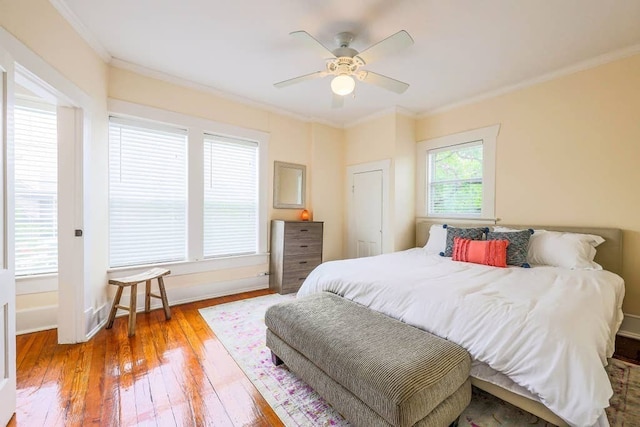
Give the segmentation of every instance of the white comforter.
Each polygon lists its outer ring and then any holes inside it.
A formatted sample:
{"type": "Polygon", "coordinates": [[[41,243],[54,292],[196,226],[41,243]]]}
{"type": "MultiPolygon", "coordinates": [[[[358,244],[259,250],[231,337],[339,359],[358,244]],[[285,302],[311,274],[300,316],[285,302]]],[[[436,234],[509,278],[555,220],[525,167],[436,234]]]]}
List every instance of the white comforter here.
{"type": "Polygon", "coordinates": [[[428,255],[420,248],[373,257],[323,263],[310,274],[298,292],[299,297],[323,291],[329,291],[452,341],[467,349],[473,358],[487,364],[538,396],[545,405],[571,425],[590,426],[601,416],[612,395],[612,389],[604,367],[612,349],[610,342],[622,320],[621,304],[624,293],[624,282],[618,275],[605,271],[578,271],[550,267],[518,268],[499,268],[452,261],[436,255],[428,255]]]}

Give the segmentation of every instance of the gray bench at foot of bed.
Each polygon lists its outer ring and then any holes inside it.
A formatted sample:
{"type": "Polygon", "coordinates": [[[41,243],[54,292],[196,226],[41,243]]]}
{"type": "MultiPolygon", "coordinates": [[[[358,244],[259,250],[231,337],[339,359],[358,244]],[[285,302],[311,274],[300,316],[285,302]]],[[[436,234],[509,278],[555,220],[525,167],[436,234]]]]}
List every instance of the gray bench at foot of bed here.
{"type": "Polygon", "coordinates": [[[470,356],[464,349],[457,345],[332,294],[321,293],[270,307],[266,312],[267,344],[274,355],[274,364],[282,360],[292,372],[305,381],[350,422],[357,426],[406,426],[435,427],[446,426],[456,421],[471,399],[471,387],[469,379],[470,356]]]}

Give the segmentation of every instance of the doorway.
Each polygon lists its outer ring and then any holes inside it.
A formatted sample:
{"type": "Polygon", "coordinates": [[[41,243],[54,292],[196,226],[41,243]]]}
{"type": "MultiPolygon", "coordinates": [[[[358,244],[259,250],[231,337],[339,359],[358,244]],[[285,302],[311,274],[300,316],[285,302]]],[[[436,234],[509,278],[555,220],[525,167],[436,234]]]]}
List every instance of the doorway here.
{"type": "Polygon", "coordinates": [[[348,187],[347,192],[348,196],[347,209],[348,220],[347,243],[347,257],[354,258],[373,256],[390,251],[391,245],[389,226],[388,202],[389,198],[389,178],[390,160],[380,161],[347,167],[348,187]]]}

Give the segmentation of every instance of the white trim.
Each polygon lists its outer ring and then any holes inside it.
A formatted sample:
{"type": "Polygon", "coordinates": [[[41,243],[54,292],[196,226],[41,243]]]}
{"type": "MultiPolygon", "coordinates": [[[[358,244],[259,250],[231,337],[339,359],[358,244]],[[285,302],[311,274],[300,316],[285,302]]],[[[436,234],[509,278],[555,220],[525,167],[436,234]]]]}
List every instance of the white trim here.
{"type": "MultiPolygon", "coordinates": [[[[209,283],[189,287],[167,288],[167,295],[171,306],[218,297],[231,295],[258,290],[268,289],[268,276],[259,276],[235,280],[209,283]]],[[[16,313],[17,335],[57,328],[57,304],[19,310],[16,313]]],[[[89,331],[86,335],[85,341],[90,339],[105,326],[108,319],[108,314],[111,304],[111,300],[96,309],[90,308],[85,310],[86,330],[89,331]]],[[[144,288],[142,288],[137,297],[138,302],[137,313],[144,312],[144,288]]],[[[151,309],[157,309],[162,307],[160,300],[152,299],[151,309]]],[[[129,294],[125,291],[122,298],[123,304],[127,304],[129,294]]],[[[126,315],[125,311],[119,311],[118,317],[126,315]]]]}
{"type": "Polygon", "coordinates": [[[57,321],[58,305],[49,305],[25,309],[16,310],[16,334],[18,335],[57,328],[57,321]]]}
{"type": "MultiPolygon", "coordinates": [[[[86,199],[83,182],[85,175],[89,170],[84,161],[84,145],[91,142],[90,125],[95,111],[100,111],[98,103],[38,55],[0,26],[0,44],[10,52],[17,64],[22,75],[36,84],[39,90],[50,91],[59,106],[76,107],[75,122],[75,132],[69,130],[68,134],[73,140],[68,145],[75,145],[67,150],[74,158],[66,160],[72,170],[64,171],[67,178],[76,177],[72,185],[73,200],[69,199],[69,204],[64,213],[67,229],[83,229],[83,206],[86,199]]],[[[85,339],[83,314],[84,308],[83,300],[90,282],[91,273],[84,256],[77,256],[89,248],[84,247],[84,238],[71,237],[68,242],[74,249],[68,252],[58,252],[66,254],[59,261],[59,278],[64,287],[58,286],[60,306],[58,315],[66,314],[70,319],[58,334],[58,342],[81,342],[85,339]],[[73,271],[64,271],[63,264],[73,271]],[[68,299],[63,295],[72,295],[68,299]]],[[[59,212],[59,236],[67,232],[61,220],[59,212]]],[[[61,179],[59,175],[59,182],[70,182],[61,179]]],[[[64,240],[59,237],[59,244],[64,240]]],[[[59,156],[61,151],[59,146],[59,156]]]]}
{"type": "Polygon", "coordinates": [[[391,228],[390,207],[390,184],[391,158],[379,161],[371,162],[354,165],[347,167],[346,196],[347,200],[346,204],[347,220],[347,257],[352,256],[354,249],[352,245],[355,218],[350,213],[354,211],[352,198],[353,192],[352,190],[354,175],[358,173],[363,173],[377,171],[382,171],[382,228],[381,247],[382,253],[390,253],[394,251],[393,243],[393,236],[391,228]]]}
{"type": "Polygon", "coordinates": [[[476,103],[502,95],[572,74],[590,69],[635,55],[640,53],[640,44],[636,44],[625,48],[620,49],[592,58],[577,63],[545,74],[510,85],[503,86],[497,89],[472,96],[447,104],[424,111],[418,114],[416,118],[420,119],[452,110],[467,105],[476,103]]]}
{"type": "MultiPolygon", "coordinates": [[[[496,157],[497,136],[500,128],[500,124],[494,125],[422,141],[418,142],[416,146],[416,217],[424,217],[435,218],[440,216],[428,215],[427,206],[427,164],[425,160],[429,150],[481,140],[483,141],[483,203],[481,217],[454,216],[460,218],[467,218],[477,220],[495,218],[496,157]]],[[[447,215],[446,218],[452,218],[452,215],[447,215]]]]}
{"type": "MultiPolygon", "coordinates": [[[[235,280],[209,283],[190,287],[171,288],[167,288],[167,297],[171,306],[225,296],[265,289],[269,289],[268,276],[259,276],[235,280]]],[[[108,313],[111,303],[103,305],[99,310],[93,312],[99,320],[95,322],[95,326],[87,335],[87,340],[90,339],[106,325],[108,318],[108,313]]],[[[137,313],[144,312],[144,291],[138,293],[137,300],[137,313]]],[[[151,304],[151,310],[162,308],[161,302],[156,299],[152,299],[151,304]]],[[[125,291],[123,294],[122,300],[126,306],[130,294],[125,291]]],[[[128,315],[128,312],[119,310],[116,317],[128,315]]]]}
{"type": "Polygon", "coordinates": [[[58,277],[57,272],[53,274],[47,274],[16,277],[16,295],[22,295],[57,291],[58,287],[58,277]]]}
{"type": "Polygon", "coordinates": [[[640,340],[640,316],[636,315],[628,314],[624,314],[624,318],[622,323],[617,334],[618,335],[639,340],[640,340]]]}
{"type": "MultiPolygon", "coordinates": [[[[191,206],[191,201],[202,199],[202,156],[197,154],[202,152],[204,133],[244,139],[257,142],[259,154],[258,174],[259,178],[258,253],[251,256],[264,257],[267,251],[268,223],[267,219],[269,210],[267,197],[269,190],[269,133],[205,119],[156,108],[114,99],[108,99],[108,106],[109,112],[121,117],[131,118],[140,121],[151,121],[161,124],[171,124],[181,128],[187,128],[189,145],[188,150],[190,154],[188,158],[189,164],[189,204],[188,219],[192,221],[188,229],[190,239],[189,244],[188,263],[181,263],[186,265],[184,275],[194,269],[200,271],[205,265],[215,269],[226,262],[219,259],[211,259],[203,260],[201,246],[202,236],[195,236],[195,232],[202,234],[202,219],[195,220],[196,216],[202,217],[202,201],[191,206]],[[202,262],[200,266],[193,265],[193,261],[202,262]]],[[[244,258],[242,257],[230,257],[227,259],[244,258]]]]}
{"type": "Polygon", "coordinates": [[[50,2],[58,12],[72,27],[78,34],[103,61],[107,63],[111,61],[112,57],[104,46],[99,41],[95,36],[81,21],[77,16],[69,7],[64,0],[49,0],[50,2]]]}
{"type": "Polygon", "coordinates": [[[261,254],[206,259],[194,261],[187,261],[139,266],[135,266],[112,268],[108,270],[108,277],[109,279],[126,275],[132,275],[141,273],[153,267],[158,267],[170,269],[173,275],[183,275],[222,270],[255,266],[260,265],[268,265],[269,261],[269,255],[265,253],[261,254]]]}
{"type": "Polygon", "coordinates": [[[260,109],[269,112],[293,118],[305,122],[313,122],[327,125],[332,127],[343,128],[343,124],[330,121],[325,119],[303,115],[286,110],[276,106],[260,102],[223,91],[214,87],[195,82],[184,78],[168,74],[116,58],[113,58],[110,63],[113,67],[133,72],[137,74],[180,86],[196,90],[214,95],[224,99],[239,103],[247,106],[260,109]]]}

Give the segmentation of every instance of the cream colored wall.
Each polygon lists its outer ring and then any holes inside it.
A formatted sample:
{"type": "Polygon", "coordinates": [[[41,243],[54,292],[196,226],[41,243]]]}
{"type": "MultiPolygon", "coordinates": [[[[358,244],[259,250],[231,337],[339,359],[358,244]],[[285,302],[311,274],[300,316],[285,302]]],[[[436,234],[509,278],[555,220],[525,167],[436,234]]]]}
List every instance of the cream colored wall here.
{"type": "Polygon", "coordinates": [[[416,178],[415,171],[416,159],[415,119],[396,113],[396,147],[394,161],[394,201],[395,205],[394,228],[394,246],[397,251],[415,247],[415,188],[416,178]]]}
{"type": "Polygon", "coordinates": [[[364,163],[393,158],[395,151],[395,114],[391,114],[367,121],[345,129],[345,165],[348,166],[364,163]]]}
{"type": "Polygon", "coordinates": [[[344,176],[345,172],[344,159],[344,131],[324,125],[315,123],[312,126],[312,166],[309,175],[311,193],[313,197],[313,220],[324,222],[323,260],[326,261],[339,259],[343,258],[344,208],[344,176]]]}
{"type": "MultiPolygon", "coordinates": [[[[55,9],[48,0],[0,0],[0,25],[88,95],[93,103],[90,141],[86,148],[86,159],[93,165],[86,176],[85,186],[92,189],[95,193],[102,194],[106,191],[106,160],[107,147],[106,134],[107,66],[102,60],[55,9]]],[[[91,215],[85,215],[84,232],[85,253],[87,254],[88,268],[86,275],[85,306],[100,304],[104,299],[104,285],[106,277],[106,259],[107,249],[103,244],[106,239],[106,230],[103,225],[106,220],[106,201],[98,197],[90,197],[85,206],[85,211],[91,215]]],[[[18,310],[57,303],[57,294],[49,292],[42,294],[17,296],[16,302],[18,310]]]]}
{"type": "MultiPolygon", "coordinates": [[[[387,115],[369,120],[346,129],[345,134],[345,166],[349,166],[382,160],[391,159],[389,183],[389,207],[388,211],[393,242],[392,251],[407,249],[414,246],[415,238],[415,120],[402,114],[392,113],[387,115]]],[[[347,233],[344,232],[344,247],[347,247],[347,233]]],[[[345,224],[348,224],[348,212],[344,212],[345,224]]]]}
{"type": "Polygon", "coordinates": [[[420,119],[417,124],[416,135],[418,141],[498,123],[502,126],[497,140],[496,215],[505,223],[598,226],[623,228],[623,277],[626,283],[625,312],[640,316],[640,192],[636,190],[640,177],[640,54],[484,101],[420,119]]]}

